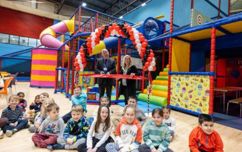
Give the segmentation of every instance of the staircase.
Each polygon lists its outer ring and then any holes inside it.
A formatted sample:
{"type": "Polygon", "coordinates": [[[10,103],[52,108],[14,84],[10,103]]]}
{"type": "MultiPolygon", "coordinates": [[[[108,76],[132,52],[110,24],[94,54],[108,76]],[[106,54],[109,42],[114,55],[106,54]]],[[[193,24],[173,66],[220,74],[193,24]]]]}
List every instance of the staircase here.
{"type": "MultiPolygon", "coordinates": [[[[150,97],[150,103],[159,106],[165,106],[167,105],[168,87],[168,69],[169,65],[167,65],[166,68],[163,69],[156,78],[156,79],[152,81],[152,89],[150,97]]],[[[138,96],[138,100],[140,101],[147,102],[148,99],[147,90],[148,89],[144,89],[143,93],[140,93],[138,96]]]]}

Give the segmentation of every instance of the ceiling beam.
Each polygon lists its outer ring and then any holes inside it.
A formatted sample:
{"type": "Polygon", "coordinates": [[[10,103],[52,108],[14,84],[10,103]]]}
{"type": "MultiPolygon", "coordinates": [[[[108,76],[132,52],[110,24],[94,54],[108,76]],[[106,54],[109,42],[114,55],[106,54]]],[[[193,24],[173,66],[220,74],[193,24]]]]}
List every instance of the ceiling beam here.
{"type": "Polygon", "coordinates": [[[112,14],[114,16],[121,12],[123,10],[127,8],[139,0],[134,0],[122,8],[120,9],[116,12],[112,14]]]}
{"type": "Polygon", "coordinates": [[[65,0],[61,0],[61,2],[58,8],[57,7],[57,12],[55,13],[59,14],[64,4],[65,0]]]}
{"type": "Polygon", "coordinates": [[[105,9],[104,12],[105,13],[110,10],[114,7],[118,8],[119,9],[115,4],[119,2],[121,0],[115,0],[111,5],[111,6],[105,9]]]}

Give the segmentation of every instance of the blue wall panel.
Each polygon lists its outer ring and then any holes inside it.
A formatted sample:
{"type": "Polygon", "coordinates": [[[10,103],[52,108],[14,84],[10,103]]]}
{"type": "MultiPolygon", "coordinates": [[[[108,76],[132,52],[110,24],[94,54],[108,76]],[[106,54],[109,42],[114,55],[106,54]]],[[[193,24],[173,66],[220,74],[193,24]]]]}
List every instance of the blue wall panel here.
{"type": "MultiPolygon", "coordinates": [[[[170,0],[152,0],[152,1],[148,3],[145,7],[141,7],[125,15],[124,14],[124,19],[135,23],[142,21],[143,21],[148,17],[155,17],[159,15],[163,15],[166,16],[162,19],[169,21],[170,19],[170,0]]],[[[175,1],[174,8],[175,8],[174,15],[174,23],[180,26],[184,26],[190,24],[191,20],[191,9],[190,11],[191,4],[191,0],[173,0],[175,1]]],[[[215,17],[218,15],[218,11],[204,0],[194,0],[194,8],[202,13],[206,16],[210,17],[211,18],[215,17]]],[[[228,0],[221,0],[221,8],[227,15],[228,13],[228,0]]],[[[218,0],[210,0],[210,2],[218,7],[218,0]]],[[[223,16],[224,17],[225,16],[221,14],[221,16],[223,16]]]]}
{"type": "Polygon", "coordinates": [[[155,17],[160,15],[164,15],[166,17],[163,19],[168,20],[169,20],[170,16],[170,0],[153,0],[146,5],[147,6],[141,7],[140,7],[132,12],[124,16],[124,19],[134,23],[139,23],[137,22],[144,21],[146,18],[151,17],[155,17]]]}
{"type": "Polygon", "coordinates": [[[16,55],[7,55],[13,53],[17,53],[20,51],[28,49],[31,49],[31,47],[27,46],[23,46],[10,44],[6,44],[0,43],[0,59],[1,61],[0,70],[6,71],[11,73],[22,72],[29,73],[31,69],[31,53],[30,51],[28,52],[16,55]],[[21,60],[11,59],[1,58],[1,56],[15,57],[18,58],[25,58],[29,60],[21,60]]]}

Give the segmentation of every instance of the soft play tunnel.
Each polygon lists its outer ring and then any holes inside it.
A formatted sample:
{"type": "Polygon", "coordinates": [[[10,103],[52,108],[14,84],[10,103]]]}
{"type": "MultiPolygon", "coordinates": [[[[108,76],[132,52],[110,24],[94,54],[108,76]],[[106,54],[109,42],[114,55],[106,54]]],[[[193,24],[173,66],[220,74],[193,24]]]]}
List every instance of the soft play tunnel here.
{"type": "MultiPolygon", "coordinates": [[[[105,38],[102,42],[101,40],[100,43],[95,46],[92,51],[92,55],[99,54],[102,50],[103,49],[117,49],[118,43],[118,37],[107,37],[109,38],[105,38]]],[[[121,42],[122,44],[122,41],[121,42]]]]}

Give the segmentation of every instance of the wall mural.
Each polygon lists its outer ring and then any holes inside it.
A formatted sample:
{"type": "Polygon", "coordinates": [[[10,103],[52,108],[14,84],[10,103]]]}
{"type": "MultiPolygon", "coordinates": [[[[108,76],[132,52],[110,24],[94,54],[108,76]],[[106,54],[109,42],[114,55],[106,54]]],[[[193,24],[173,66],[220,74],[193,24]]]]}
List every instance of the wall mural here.
{"type": "Polygon", "coordinates": [[[172,75],[171,78],[171,96],[170,101],[171,99],[170,105],[189,110],[200,113],[208,113],[209,109],[209,93],[210,83],[209,76],[187,75],[172,75]]]}

